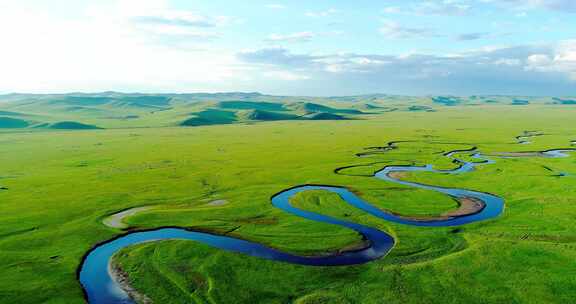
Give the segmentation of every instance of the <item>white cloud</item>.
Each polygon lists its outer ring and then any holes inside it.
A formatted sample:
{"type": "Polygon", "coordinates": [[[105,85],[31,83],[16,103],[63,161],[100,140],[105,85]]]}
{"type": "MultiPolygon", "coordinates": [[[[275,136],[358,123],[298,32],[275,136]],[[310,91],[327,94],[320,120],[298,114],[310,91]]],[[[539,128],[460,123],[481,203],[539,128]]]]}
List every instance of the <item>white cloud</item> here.
{"type": "Polygon", "coordinates": [[[278,71],[267,71],[262,74],[266,77],[273,78],[278,80],[291,81],[305,80],[310,79],[310,77],[306,75],[300,74],[294,72],[288,71],[276,70],[278,71]]]}
{"type": "Polygon", "coordinates": [[[169,39],[173,39],[180,35],[182,39],[213,39],[221,36],[217,29],[235,22],[233,18],[226,16],[206,16],[193,11],[174,10],[170,8],[168,1],[162,0],[115,0],[112,5],[93,5],[88,8],[88,16],[92,19],[89,21],[107,22],[111,25],[119,29],[128,29],[142,37],[148,36],[148,38],[154,42],[161,42],[164,35],[169,39]]]}
{"type": "MultiPolygon", "coordinates": [[[[67,12],[46,9],[47,2],[0,0],[0,35],[2,42],[0,49],[0,91],[83,91],[106,90],[165,91],[229,90],[282,88],[283,82],[290,83],[290,91],[284,93],[320,92],[337,94],[351,92],[382,91],[418,93],[446,92],[507,93],[514,88],[520,93],[541,92],[556,93],[576,90],[576,41],[568,41],[551,45],[490,48],[448,55],[429,55],[414,53],[399,55],[352,53],[348,54],[332,53],[327,45],[298,45],[297,48],[324,50],[325,54],[296,54],[281,48],[271,48],[235,53],[237,45],[225,45],[226,31],[240,21],[233,17],[207,14],[201,11],[175,10],[167,0],[121,0],[91,1],[67,12]]],[[[494,33],[472,32],[454,36],[430,28],[409,26],[385,19],[379,32],[386,37],[397,39],[439,37],[471,40],[492,37],[494,33]]],[[[464,6],[472,1],[419,1],[428,11],[416,10],[411,13],[461,15],[469,10],[464,6]],[[426,3],[440,4],[444,10],[426,3]]],[[[339,32],[318,32],[279,32],[269,36],[265,45],[314,41],[339,32]]],[[[526,1],[521,11],[538,7],[570,11],[572,1],[526,1]]],[[[307,16],[320,18],[335,15],[338,10],[308,12],[307,16]]],[[[521,0],[498,0],[497,3],[519,4],[521,0]]],[[[248,43],[261,42],[262,36],[254,35],[248,43]]],[[[391,6],[385,10],[391,13],[401,11],[391,6]]],[[[355,39],[342,39],[347,43],[354,43],[355,39]]],[[[402,4],[402,13],[406,12],[406,6],[402,4]]]]}
{"type": "Polygon", "coordinates": [[[566,13],[576,13],[576,1],[572,0],[482,0],[482,2],[500,4],[502,4],[516,10],[535,9],[542,8],[556,11],[566,13]]]}
{"type": "Polygon", "coordinates": [[[473,33],[467,33],[459,34],[455,36],[455,39],[461,41],[466,41],[477,40],[485,38],[491,36],[491,34],[490,33],[480,32],[475,32],[473,33]]]}
{"type": "Polygon", "coordinates": [[[159,14],[135,16],[132,20],[138,23],[156,25],[164,25],[182,27],[188,27],[207,28],[225,25],[229,20],[229,18],[224,16],[210,17],[196,14],[189,12],[170,11],[159,14]]]}
{"type": "Polygon", "coordinates": [[[287,8],[287,6],[282,4],[267,4],[266,7],[270,9],[283,9],[287,8]]]}
{"type": "Polygon", "coordinates": [[[309,11],[305,13],[306,16],[311,17],[317,17],[315,18],[322,17],[328,17],[333,15],[339,12],[337,9],[331,8],[323,11],[309,11]]]}
{"type": "Polygon", "coordinates": [[[398,14],[402,13],[402,9],[400,7],[394,6],[388,6],[390,7],[385,7],[382,12],[388,14],[398,14]]]}
{"type": "Polygon", "coordinates": [[[511,47],[494,47],[446,55],[429,55],[419,54],[393,55],[371,54],[295,54],[283,48],[262,49],[243,52],[237,55],[240,60],[254,66],[260,65],[262,70],[286,71],[308,76],[306,80],[297,84],[304,87],[330,86],[332,94],[351,94],[369,91],[384,92],[411,92],[411,94],[547,94],[571,94],[576,88],[576,41],[566,41],[554,46],[539,45],[511,47]],[[346,83],[345,87],[331,86],[330,83],[346,83]],[[413,81],[418,81],[416,86],[413,81]]]}
{"type": "Polygon", "coordinates": [[[415,11],[416,13],[424,15],[447,15],[460,16],[469,14],[472,6],[464,1],[452,0],[445,0],[441,1],[425,1],[416,6],[415,11]]]}
{"type": "Polygon", "coordinates": [[[470,14],[472,10],[472,6],[469,1],[459,0],[428,0],[410,4],[405,7],[393,6],[384,7],[383,13],[388,14],[401,14],[421,16],[426,15],[462,16],[470,14]]]}
{"type": "MultiPolygon", "coordinates": [[[[243,67],[238,64],[234,54],[214,48],[202,41],[211,34],[199,26],[145,25],[133,21],[136,16],[176,16],[163,1],[140,0],[136,1],[122,0],[109,5],[95,5],[74,18],[62,18],[51,15],[43,10],[3,4],[0,14],[0,35],[3,41],[0,51],[0,65],[3,76],[0,85],[0,91],[27,91],[32,92],[49,91],[133,89],[142,90],[183,90],[192,83],[207,87],[242,74],[243,67]],[[187,48],[176,48],[168,41],[176,35],[178,41],[187,48]]],[[[189,20],[200,20],[184,11],[178,18],[189,20]]]]}
{"type": "Polygon", "coordinates": [[[271,34],[267,39],[268,41],[275,42],[308,42],[310,41],[317,36],[315,33],[309,32],[296,32],[298,33],[284,34],[271,34]]]}
{"type": "Polygon", "coordinates": [[[538,69],[539,67],[548,66],[552,63],[552,60],[549,55],[545,54],[534,54],[527,57],[528,68],[538,69]]]}
{"type": "Polygon", "coordinates": [[[528,57],[526,69],[531,71],[563,73],[567,74],[572,79],[576,81],[576,40],[569,40],[561,43],[555,48],[553,54],[534,54],[528,57]]]}
{"type": "Polygon", "coordinates": [[[403,39],[424,38],[434,36],[433,30],[427,28],[423,28],[411,27],[404,26],[395,21],[389,20],[383,20],[383,24],[378,31],[383,35],[388,38],[397,39],[403,39]]]}
{"type": "Polygon", "coordinates": [[[502,58],[494,61],[494,64],[497,65],[518,66],[522,65],[522,60],[515,58],[502,58]]]}

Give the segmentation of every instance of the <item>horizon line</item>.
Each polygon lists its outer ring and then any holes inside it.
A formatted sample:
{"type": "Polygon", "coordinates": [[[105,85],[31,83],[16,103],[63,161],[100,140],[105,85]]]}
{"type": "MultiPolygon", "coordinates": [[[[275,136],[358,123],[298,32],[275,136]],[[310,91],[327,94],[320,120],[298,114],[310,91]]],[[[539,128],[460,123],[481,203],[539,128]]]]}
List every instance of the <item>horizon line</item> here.
{"type": "Polygon", "coordinates": [[[560,97],[576,97],[576,95],[532,95],[492,93],[472,94],[430,94],[416,95],[402,94],[380,93],[367,93],[344,95],[297,95],[275,94],[264,93],[257,91],[226,91],[204,92],[153,92],[123,91],[108,90],[110,91],[77,91],[46,93],[36,93],[16,92],[6,93],[0,92],[0,97],[24,95],[37,95],[41,96],[56,95],[93,95],[112,94],[135,95],[207,95],[230,94],[236,94],[255,95],[275,97],[297,97],[320,98],[331,98],[354,97],[370,96],[377,95],[396,97],[435,97],[439,96],[458,97],[472,97],[476,96],[485,97],[525,97],[529,98],[560,97]]]}

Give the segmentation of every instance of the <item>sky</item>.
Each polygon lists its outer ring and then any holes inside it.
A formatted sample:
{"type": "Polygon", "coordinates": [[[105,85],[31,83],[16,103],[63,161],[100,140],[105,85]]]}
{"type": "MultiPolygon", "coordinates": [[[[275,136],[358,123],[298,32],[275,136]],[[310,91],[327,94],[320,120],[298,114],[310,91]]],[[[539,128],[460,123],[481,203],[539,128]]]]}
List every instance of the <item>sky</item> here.
{"type": "Polygon", "coordinates": [[[330,96],[378,93],[406,95],[576,95],[576,0],[570,0],[283,0],[243,0],[0,0],[0,93],[24,92],[31,93],[93,92],[106,91],[161,93],[255,91],[269,94],[330,96]]]}

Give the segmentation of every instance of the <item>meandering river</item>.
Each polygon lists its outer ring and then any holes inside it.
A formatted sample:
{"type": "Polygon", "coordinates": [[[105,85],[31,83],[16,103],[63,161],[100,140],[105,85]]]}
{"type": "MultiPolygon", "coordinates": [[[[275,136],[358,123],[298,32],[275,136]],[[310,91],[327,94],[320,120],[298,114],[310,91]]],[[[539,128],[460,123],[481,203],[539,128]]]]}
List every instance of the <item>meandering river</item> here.
{"type": "MultiPolygon", "coordinates": [[[[203,243],[221,249],[266,259],[311,266],[329,266],[348,265],[365,263],[385,256],[394,246],[394,238],[387,233],[374,228],[297,208],[290,203],[291,198],[302,191],[317,190],[328,191],[338,194],[346,203],[384,220],[407,225],[436,227],[441,226],[456,226],[480,221],[496,217],[501,213],[504,207],[503,199],[492,194],[457,188],[447,188],[406,181],[393,177],[395,172],[433,172],[445,174],[457,174],[472,171],[476,166],[492,164],[494,162],[477,153],[471,157],[479,161],[464,161],[455,157],[456,153],[464,152],[473,153],[475,149],[452,151],[444,155],[460,165],[454,170],[435,170],[432,165],[422,166],[387,166],[374,174],[374,178],[394,183],[438,192],[459,199],[473,199],[483,203],[483,207],[475,212],[469,214],[429,220],[413,219],[389,213],[365,201],[346,188],[326,185],[301,185],[282,191],[271,198],[272,205],[284,211],[311,220],[345,227],[360,233],[368,242],[368,247],[355,251],[349,251],[327,256],[310,257],[294,255],[253,242],[219,235],[176,228],[162,228],[153,230],[133,232],[96,246],[85,257],[79,271],[79,279],[88,302],[94,304],[130,304],[135,303],[115,280],[110,270],[110,263],[113,255],[123,248],[140,243],[162,240],[189,240],[203,243]]],[[[544,151],[541,155],[549,157],[563,157],[570,149],[544,151]]]]}

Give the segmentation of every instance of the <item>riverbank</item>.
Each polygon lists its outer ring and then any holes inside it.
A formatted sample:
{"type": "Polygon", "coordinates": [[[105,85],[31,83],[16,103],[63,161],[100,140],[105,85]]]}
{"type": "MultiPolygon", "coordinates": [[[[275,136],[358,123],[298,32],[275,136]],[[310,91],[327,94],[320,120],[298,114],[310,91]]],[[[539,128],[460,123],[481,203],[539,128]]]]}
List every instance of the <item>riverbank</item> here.
{"type": "Polygon", "coordinates": [[[141,212],[148,211],[155,208],[155,206],[144,206],[142,207],[136,207],[124,210],[106,217],[102,222],[105,226],[112,228],[121,229],[129,228],[127,224],[122,221],[129,217],[141,212]]]}
{"type": "Polygon", "coordinates": [[[129,277],[127,273],[123,271],[121,267],[112,259],[109,264],[108,271],[113,280],[129,297],[131,299],[140,304],[153,304],[153,301],[144,294],[137,290],[131,285],[129,277]]]}

